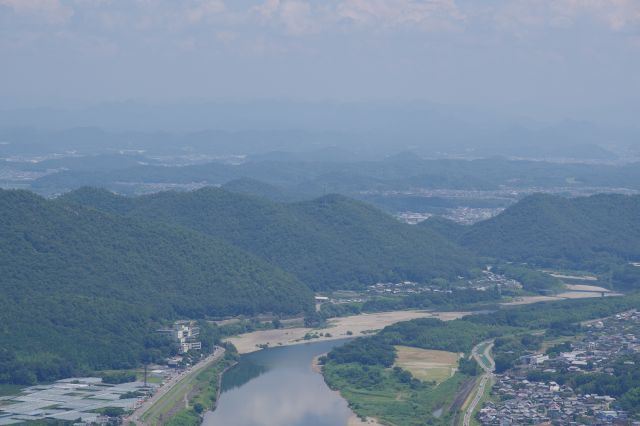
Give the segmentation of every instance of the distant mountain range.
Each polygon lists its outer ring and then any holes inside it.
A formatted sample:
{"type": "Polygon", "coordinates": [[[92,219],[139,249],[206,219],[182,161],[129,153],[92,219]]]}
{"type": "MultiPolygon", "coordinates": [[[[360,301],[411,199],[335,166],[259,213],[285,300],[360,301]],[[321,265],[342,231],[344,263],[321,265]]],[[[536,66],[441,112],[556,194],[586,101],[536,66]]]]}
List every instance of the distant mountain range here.
{"type": "MultiPolygon", "coordinates": [[[[10,147],[42,154],[49,149],[59,152],[74,151],[89,154],[127,149],[144,150],[154,155],[183,152],[221,155],[236,154],[262,156],[272,152],[286,152],[298,160],[310,161],[334,159],[344,161],[346,151],[360,159],[378,159],[401,150],[412,150],[423,156],[434,157],[480,158],[498,155],[520,158],[594,160],[603,161],[615,159],[624,150],[633,148],[640,133],[634,120],[627,126],[598,123],[602,116],[588,120],[556,120],[544,122],[504,113],[497,113],[481,109],[419,101],[314,102],[292,101],[255,101],[257,102],[181,103],[165,105],[151,105],[133,102],[102,104],[84,108],[47,108],[3,109],[0,115],[0,141],[10,141],[10,147]],[[338,156],[325,150],[332,147],[339,147],[344,152],[338,156]]],[[[634,110],[627,106],[614,114],[609,107],[605,112],[618,118],[634,110]]]]}
{"type": "MultiPolygon", "coordinates": [[[[298,198],[312,198],[329,193],[339,193],[350,196],[367,196],[384,191],[412,191],[441,189],[454,190],[499,190],[507,188],[564,188],[568,190],[594,187],[640,189],[640,166],[636,164],[619,165],[565,164],[536,161],[513,161],[502,158],[475,160],[428,160],[407,153],[378,161],[338,162],[274,160],[250,161],[237,165],[216,162],[178,167],[166,167],[153,162],[142,164],[138,156],[123,159],[124,167],[115,166],[112,155],[103,163],[100,158],[88,157],[84,166],[81,159],[73,160],[79,165],[40,178],[30,183],[30,189],[45,195],[59,194],[85,186],[100,186],[120,193],[131,194],[149,192],[155,187],[167,188],[171,185],[224,185],[239,179],[249,179],[265,183],[298,198]],[[90,169],[87,164],[112,164],[108,170],[105,166],[90,169]]],[[[6,164],[6,167],[33,169],[33,165],[6,164]]]]}

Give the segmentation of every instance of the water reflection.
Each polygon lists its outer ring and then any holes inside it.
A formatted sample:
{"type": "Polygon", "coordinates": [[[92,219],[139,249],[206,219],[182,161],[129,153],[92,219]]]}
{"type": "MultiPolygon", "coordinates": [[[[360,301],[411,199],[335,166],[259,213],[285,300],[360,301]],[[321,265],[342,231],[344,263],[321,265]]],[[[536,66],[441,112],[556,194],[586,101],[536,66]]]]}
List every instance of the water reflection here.
{"type": "Polygon", "coordinates": [[[239,364],[225,375],[223,382],[223,391],[216,411],[205,416],[204,426],[337,426],[346,425],[351,413],[346,403],[339,395],[328,388],[320,374],[312,371],[311,366],[313,358],[345,342],[333,341],[269,349],[243,356],[239,364]]]}
{"type": "Polygon", "coordinates": [[[257,364],[249,360],[244,360],[244,361],[228,371],[223,377],[222,386],[222,391],[225,392],[241,386],[253,379],[268,371],[268,366],[257,364]]]}

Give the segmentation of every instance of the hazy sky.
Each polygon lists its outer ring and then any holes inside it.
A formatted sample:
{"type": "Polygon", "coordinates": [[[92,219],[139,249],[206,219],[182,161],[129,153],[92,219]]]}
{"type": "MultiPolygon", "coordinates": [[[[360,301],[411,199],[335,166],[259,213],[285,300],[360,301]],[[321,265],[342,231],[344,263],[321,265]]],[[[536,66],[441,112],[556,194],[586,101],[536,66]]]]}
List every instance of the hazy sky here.
{"type": "Polygon", "coordinates": [[[0,97],[4,105],[52,104],[72,100],[95,102],[131,99],[149,101],[256,99],[355,100],[370,99],[414,99],[497,108],[547,111],[600,110],[640,100],[640,0],[252,0],[0,0],[0,97]]]}

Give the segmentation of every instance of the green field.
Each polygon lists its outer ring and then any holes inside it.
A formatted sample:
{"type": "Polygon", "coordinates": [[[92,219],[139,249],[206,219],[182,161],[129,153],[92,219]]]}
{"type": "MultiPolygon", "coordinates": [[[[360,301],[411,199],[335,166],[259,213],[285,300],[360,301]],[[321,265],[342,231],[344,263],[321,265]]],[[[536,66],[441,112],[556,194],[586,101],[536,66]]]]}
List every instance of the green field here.
{"type": "Polygon", "coordinates": [[[363,369],[356,364],[339,364],[329,363],[322,368],[326,381],[333,389],[340,389],[341,394],[347,399],[353,411],[359,416],[375,418],[383,424],[416,426],[425,424],[436,425],[449,423],[451,419],[448,409],[452,402],[461,383],[465,380],[465,376],[457,374],[438,385],[425,383],[415,380],[408,382],[392,368],[371,367],[363,369]],[[439,418],[434,417],[434,412],[443,407],[443,415],[439,418]]]}
{"type": "Polygon", "coordinates": [[[458,353],[444,351],[423,349],[404,346],[396,346],[397,358],[394,364],[409,372],[416,378],[423,381],[441,383],[453,376],[458,364],[458,360],[460,356],[458,353]]]}

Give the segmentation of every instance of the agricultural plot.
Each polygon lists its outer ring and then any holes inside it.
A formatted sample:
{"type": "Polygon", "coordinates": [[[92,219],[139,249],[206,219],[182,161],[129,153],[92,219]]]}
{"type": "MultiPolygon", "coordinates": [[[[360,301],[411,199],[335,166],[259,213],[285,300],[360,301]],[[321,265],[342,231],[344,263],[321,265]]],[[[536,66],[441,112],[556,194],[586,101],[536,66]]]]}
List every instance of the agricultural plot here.
{"type": "Polygon", "coordinates": [[[423,381],[433,381],[439,384],[448,379],[454,375],[458,364],[459,354],[451,352],[436,350],[429,350],[403,346],[396,346],[397,353],[397,357],[395,365],[408,371],[416,378],[423,381]]]}

